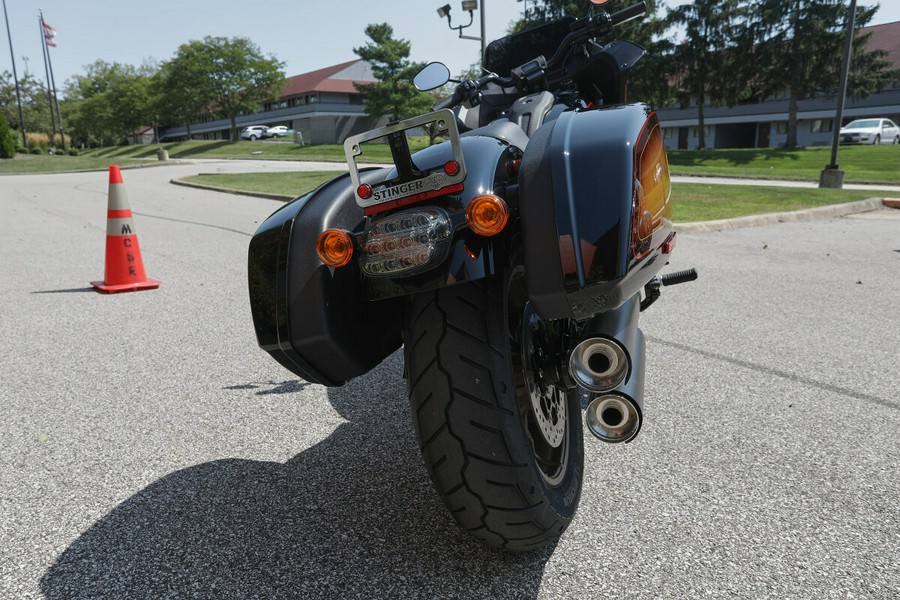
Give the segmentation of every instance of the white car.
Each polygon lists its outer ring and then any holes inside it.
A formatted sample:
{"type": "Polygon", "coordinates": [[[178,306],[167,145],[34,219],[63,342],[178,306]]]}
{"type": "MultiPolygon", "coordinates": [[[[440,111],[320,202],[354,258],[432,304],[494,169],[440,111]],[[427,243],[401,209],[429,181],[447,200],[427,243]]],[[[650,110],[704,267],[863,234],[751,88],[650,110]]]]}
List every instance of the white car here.
{"type": "Polygon", "coordinates": [[[248,126],[241,131],[240,136],[243,139],[247,139],[254,141],[268,137],[268,127],[259,125],[254,126],[248,126]]]}
{"type": "Polygon", "coordinates": [[[839,130],[840,143],[845,144],[900,144],[900,129],[892,120],[884,118],[874,118],[870,119],[860,119],[852,121],[839,130]]]}
{"type": "Polygon", "coordinates": [[[267,136],[276,138],[281,137],[288,135],[289,130],[286,126],[280,125],[273,127],[269,127],[267,132],[267,136]]]}

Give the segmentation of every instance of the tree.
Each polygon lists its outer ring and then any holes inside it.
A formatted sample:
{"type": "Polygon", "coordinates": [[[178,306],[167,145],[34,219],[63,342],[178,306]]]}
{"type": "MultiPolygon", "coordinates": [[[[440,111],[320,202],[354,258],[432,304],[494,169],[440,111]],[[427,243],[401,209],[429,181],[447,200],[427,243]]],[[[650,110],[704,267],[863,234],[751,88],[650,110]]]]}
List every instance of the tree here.
{"type": "Polygon", "coordinates": [[[0,158],[5,159],[9,159],[15,157],[16,145],[16,140],[15,135],[10,127],[6,118],[1,112],[0,115],[0,158]]]}
{"type": "Polygon", "coordinates": [[[707,100],[716,105],[733,105],[739,100],[746,87],[740,77],[734,77],[738,69],[740,52],[734,51],[741,36],[739,28],[742,12],[737,0],[697,0],[692,3],[680,5],[669,12],[669,19],[672,24],[686,28],[684,41],[674,50],[673,67],[677,74],[683,105],[696,100],[698,113],[699,149],[706,149],[704,110],[707,100]]]}
{"type": "MultiPolygon", "coordinates": [[[[51,122],[46,87],[29,73],[19,79],[19,85],[26,131],[51,133],[51,122]]],[[[11,126],[21,135],[18,131],[19,122],[15,91],[15,84],[11,72],[0,73],[0,114],[4,115],[11,126]]]]}
{"type": "Polygon", "coordinates": [[[284,64],[271,55],[263,55],[259,47],[248,38],[240,37],[229,38],[208,36],[199,41],[194,40],[181,45],[173,59],[163,64],[157,86],[160,92],[156,111],[176,121],[189,122],[204,112],[219,114],[231,120],[231,139],[238,139],[236,119],[241,114],[257,112],[264,102],[274,99],[282,89],[285,81],[284,64]]]}
{"type": "Polygon", "coordinates": [[[393,38],[393,28],[387,23],[367,25],[365,32],[371,41],[364,46],[353,50],[358,56],[371,64],[377,82],[370,84],[357,84],[356,88],[362,95],[366,113],[375,119],[389,114],[392,120],[402,120],[428,111],[434,102],[431,95],[417,90],[412,83],[413,78],[423,64],[409,62],[410,44],[407,40],[393,38]]]}
{"type": "MultiPolygon", "coordinates": [[[[757,15],[752,24],[757,44],[756,63],[760,65],[764,95],[770,95],[788,89],[788,119],[786,147],[793,148],[797,146],[797,115],[800,100],[819,94],[838,92],[840,67],[849,12],[842,0],[757,0],[752,13],[757,15]]],[[[859,29],[867,24],[878,9],[874,7],[857,7],[854,39],[848,92],[851,96],[862,97],[876,92],[892,76],[883,52],[870,52],[865,49],[866,36],[859,34],[859,29]]]]}
{"type": "Polygon", "coordinates": [[[99,60],[87,66],[85,73],[67,82],[65,101],[61,103],[74,138],[88,144],[120,143],[142,126],[151,121],[151,105],[150,84],[154,68],[148,64],[141,67],[99,60]]]}

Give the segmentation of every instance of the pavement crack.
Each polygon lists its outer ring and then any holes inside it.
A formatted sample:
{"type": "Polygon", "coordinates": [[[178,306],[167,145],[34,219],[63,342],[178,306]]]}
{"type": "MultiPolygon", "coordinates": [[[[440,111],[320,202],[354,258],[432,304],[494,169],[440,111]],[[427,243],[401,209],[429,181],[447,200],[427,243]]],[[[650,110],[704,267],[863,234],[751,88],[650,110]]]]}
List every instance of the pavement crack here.
{"type": "Polygon", "coordinates": [[[679,343],[660,339],[653,336],[647,336],[647,339],[659,344],[675,348],[711,359],[729,363],[733,365],[789,380],[811,387],[868,402],[895,409],[900,409],[900,404],[875,396],[850,389],[822,382],[777,369],[716,353],[703,350],[679,343]]]}

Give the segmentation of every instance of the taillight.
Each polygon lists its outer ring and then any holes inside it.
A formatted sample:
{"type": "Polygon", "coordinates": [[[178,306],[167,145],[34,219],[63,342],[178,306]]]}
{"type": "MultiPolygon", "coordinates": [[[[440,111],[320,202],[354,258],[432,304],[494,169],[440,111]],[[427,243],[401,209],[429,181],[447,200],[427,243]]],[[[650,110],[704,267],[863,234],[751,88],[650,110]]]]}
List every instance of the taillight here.
{"type": "Polygon", "coordinates": [[[508,222],[509,212],[507,204],[499,197],[491,195],[483,195],[475,198],[468,205],[466,211],[466,218],[468,226],[477,234],[483,236],[494,236],[501,232],[508,222]]]}
{"type": "Polygon", "coordinates": [[[351,235],[347,231],[335,229],[329,229],[320,234],[317,240],[316,249],[319,259],[326,265],[332,267],[340,267],[346,265],[351,259],[353,255],[353,243],[351,235]]]}
{"type": "Polygon", "coordinates": [[[635,146],[635,181],[633,203],[632,238],[632,250],[634,258],[641,258],[651,250],[651,237],[659,226],[662,219],[670,219],[671,211],[670,199],[671,195],[671,183],[666,153],[657,117],[654,112],[645,124],[635,146]]]}
{"type": "Polygon", "coordinates": [[[445,258],[449,249],[451,240],[451,222],[446,212],[435,207],[402,211],[373,221],[360,238],[361,255],[359,259],[360,268],[366,275],[374,277],[400,277],[412,275],[437,264],[445,258]]]}

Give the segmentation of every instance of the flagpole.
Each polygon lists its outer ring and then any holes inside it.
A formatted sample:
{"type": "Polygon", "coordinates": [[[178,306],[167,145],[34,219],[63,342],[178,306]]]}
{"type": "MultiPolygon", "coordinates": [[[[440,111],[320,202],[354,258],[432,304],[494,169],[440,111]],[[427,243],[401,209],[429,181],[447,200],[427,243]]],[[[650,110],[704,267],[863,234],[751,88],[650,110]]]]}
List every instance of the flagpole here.
{"type": "MultiPolygon", "coordinates": [[[[46,33],[46,24],[43,18],[42,11],[39,11],[41,25],[42,37],[46,54],[47,65],[49,72],[49,79],[51,83],[53,92],[52,96],[56,104],[56,115],[59,126],[59,130],[61,137],[61,142],[63,146],[64,153],[68,155],[68,149],[64,131],[63,124],[60,112],[57,91],[55,85],[55,78],[53,73],[52,64],[46,33]]],[[[51,118],[52,116],[53,105],[51,101],[51,118]]]]}
{"type": "MultiPolygon", "coordinates": [[[[27,140],[19,85],[10,30],[6,4],[6,0],[3,0],[3,7],[7,33],[9,42],[10,51],[15,87],[17,101],[19,121],[22,138],[23,147],[27,147],[27,140]]],[[[26,77],[27,75],[27,65],[26,67],[26,77]]]]}
{"type": "Polygon", "coordinates": [[[53,98],[51,90],[51,83],[48,64],[47,63],[47,51],[42,14],[39,13],[39,27],[42,44],[43,58],[45,70],[45,75],[47,84],[48,102],[51,120],[51,124],[52,128],[51,133],[51,145],[52,143],[52,138],[56,132],[56,127],[54,111],[53,98]]]}

